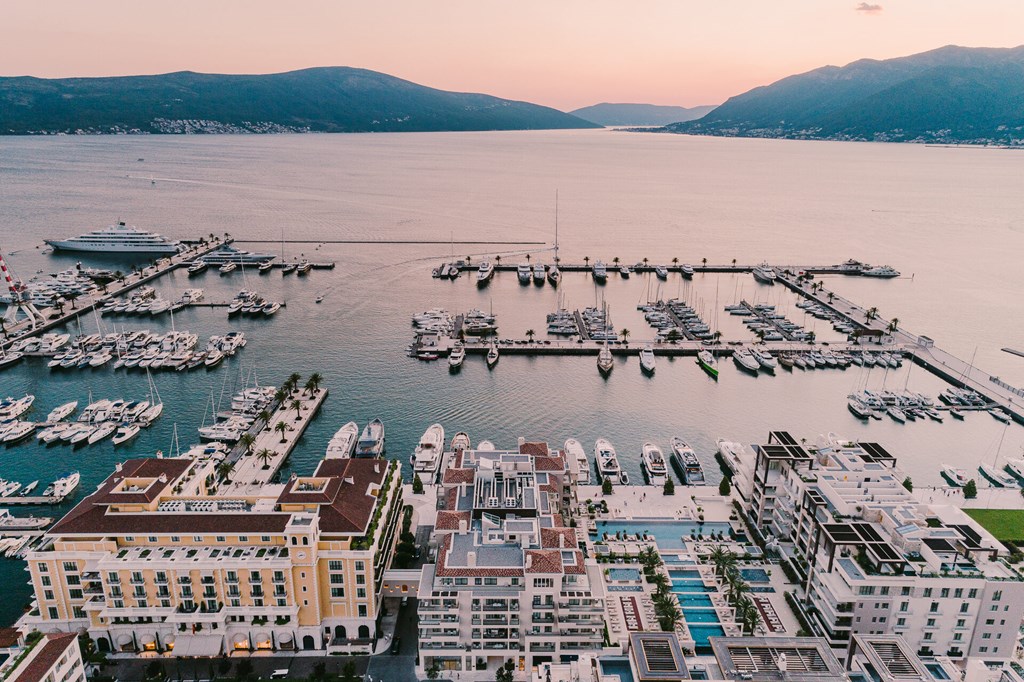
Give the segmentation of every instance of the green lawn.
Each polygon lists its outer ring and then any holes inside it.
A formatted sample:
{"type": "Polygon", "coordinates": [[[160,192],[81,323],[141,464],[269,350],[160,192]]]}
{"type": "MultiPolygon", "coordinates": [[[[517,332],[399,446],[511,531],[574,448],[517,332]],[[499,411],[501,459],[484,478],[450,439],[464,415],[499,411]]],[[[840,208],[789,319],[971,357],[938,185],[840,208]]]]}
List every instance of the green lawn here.
{"type": "Polygon", "coordinates": [[[1024,510],[1006,509],[963,509],[966,513],[1001,541],[1024,541],[1024,510]]]}

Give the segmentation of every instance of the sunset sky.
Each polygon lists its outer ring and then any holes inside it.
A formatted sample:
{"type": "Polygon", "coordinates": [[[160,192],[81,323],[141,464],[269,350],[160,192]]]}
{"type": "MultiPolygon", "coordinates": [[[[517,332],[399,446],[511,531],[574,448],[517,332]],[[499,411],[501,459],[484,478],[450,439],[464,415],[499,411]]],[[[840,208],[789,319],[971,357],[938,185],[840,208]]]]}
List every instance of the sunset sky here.
{"type": "Polygon", "coordinates": [[[883,59],[947,45],[1009,47],[1024,42],[1024,2],[1018,0],[619,0],[403,0],[275,2],[260,0],[178,0],[168,3],[103,0],[5,0],[0,27],[0,74],[48,77],[142,74],[186,70],[229,73],[269,73],[313,66],[342,65],[369,68],[442,89],[480,92],[544,104],[566,110],[602,101],[692,105],[718,103],[750,88],[826,64],[841,65],[863,57],[883,59]]]}

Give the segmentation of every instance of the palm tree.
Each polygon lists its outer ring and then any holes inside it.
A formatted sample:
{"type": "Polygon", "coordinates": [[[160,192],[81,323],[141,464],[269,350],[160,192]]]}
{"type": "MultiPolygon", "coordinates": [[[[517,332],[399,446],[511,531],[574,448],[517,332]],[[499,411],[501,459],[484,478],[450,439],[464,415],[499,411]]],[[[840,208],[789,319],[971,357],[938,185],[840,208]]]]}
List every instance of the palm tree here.
{"type": "Polygon", "coordinates": [[[737,263],[737,259],[735,258],[733,258],[732,261],[732,266],[735,267],[737,263]]]}
{"type": "Polygon", "coordinates": [[[315,372],[310,375],[309,383],[312,383],[313,387],[313,393],[316,394],[319,392],[319,388],[323,381],[323,376],[319,372],[315,372]]]}
{"type": "Polygon", "coordinates": [[[715,567],[715,575],[724,577],[729,571],[734,569],[737,564],[737,558],[735,554],[723,545],[718,545],[709,553],[709,558],[715,567]]]}
{"type": "Polygon", "coordinates": [[[243,434],[239,439],[240,443],[244,446],[246,454],[252,454],[253,445],[256,441],[256,437],[249,432],[243,434]]]}
{"type": "Polygon", "coordinates": [[[834,292],[829,292],[827,296],[827,299],[830,304],[833,301],[834,297],[834,292]]]}
{"type": "Polygon", "coordinates": [[[712,335],[713,339],[715,343],[718,343],[722,335],[722,332],[716,330],[712,335]]]}
{"type": "Polygon", "coordinates": [[[291,401],[289,405],[290,409],[295,409],[296,413],[295,421],[301,421],[302,402],[296,399],[291,401]]]}
{"type": "Polygon", "coordinates": [[[270,412],[265,409],[259,412],[257,416],[257,420],[262,421],[265,425],[269,425],[269,420],[271,416],[270,412]]]}
{"type": "Polygon", "coordinates": [[[628,344],[627,340],[631,333],[628,328],[624,328],[620,331],[620,335],[622,339],[623,343],[628,344]]]}
{"type": "Polygon", "coordinates": [[[470,256],[466,256],[465,260],[467,265],[471,265],[472,261],[472,257],[470,256]]]}
{"type": "Polygon", "coordinates": [[[274,395],[274,400],[279,404],[283,403],[286,398],[287,398],[288,392],[284,385],[276,391],[274,395]]]}
{"type": "Polygon", "coordinates": [[[670,581],[668,577],[662,573],[659,572],[654,574],[651,579],[651,584],[655,585],[655,594],[660,597],[667,595],[670,591],[670,581]]]}
{"type": "Polygon", "coordinates": [[[296,390],[301,380],[301,375],[297,373],[293,373],[289,376],[288,380],[290,383],[291,388],[289,389],[292,391],[296,390]]]}
{"type": "Polygon", "coordinates": [[[620,262],[620,258],[616,256],[616,257],[613,258],[612,261],[614,265],[618,266],[619,262],[620,262]]]}
{"type": "Polygon", "coordinates": [[[266,448],[262,448],[256,455],[257,459],[262,462],[262,467],[264,470],[269,469],[269,461],[274,457],[274,452],[266,448]]]}
{"type": "Polygon", "coordinates": [[[316,381],[315,383],[311,376],[306,382],[304,386],[304,389],[308,395],[312,396],[315,388],[316,388],[316,381]]]}
{"type": "Polygon", "coordinates": [[[743,598],[750,592],[750,587],[743,579],[739,572],[735,570],[727,575],[726,592],[728,598],[730,602],[734,607],[738,606],[743,598]]]}
{"type": "Polygon", "coordinates": [[[702,259],[702,265],[706,267],[707,263],[707,258],[705,257],[703,258],[702,259]]]}
{"type": "Polygon", "coordinates": [[[531,343],[533,342],[535,334],[535,332],[532,328],[527,330],[526,331],[525,333],[531,343]]]}
{"type": "Polygon", "coordinates": [[[288,425],[284,421],[280,421],[275,425],[274,430],[281,433],[281,443],[285,443],[286,439],[285,435],[289,429],[288,425]]]}
{"type": "Polygon", "coordinates": [[[589,266],[589,262],[590,258],[589,256],[585,256],[583,260],[584,260],[586,266],[589,266]]]}
{"type": "Polygon", "coordinates": [[[877,314],[877,307],[870,307],[866,312],[865,316],[868,321],[872,320],[877,314]]]}
{"type": "Polygon", "coordinates": [[[889,324],[888,328],[890,333],[894,332],[898,329],[899,319],[893,317],[889,324]]]}
{"type": "Polygon", "coordinates": [[[496,255],[494,259],[497,265],[500,265],[501,261],[501,257],[500,255],[496,255]]]}
{"type": "Polygon", "coordinates": [[[641,550],[639,557],[640,561],[649,572],[652,572],[664,564],[658,552],[653,545],[648,545],[645,549],[641,550]]]}
{"type": "Polygon", "coordinates": [[[674,256],[671,262],[673,263],[673,266],[678,266],[679,260],[679,258],[674,256]]]}
{"type": "Polygon", "coordinates": [[[676,627],[682,620],[682,614],[675,600],[671,597],[665,597],[655,601],[655,613],[658,619],[662,631],[669,632],[674,631],[676,627]]]}
{"type": "Polygon", "coordinates": [[[232,462],[225,460],[217,465],[217,471],[219,476],[225,483],[229,483],[229,477],[234,470],[234,465],[232,462]]]}
{"type": "Polygon", "coordinates": [[[744,597],[737,609],[737,622],[741,625],[742,629],[752,635],[756,634],[756,632],[761,626],[761,619],[756,607],[749,597],[744,597]]]}
{"type": "Polygon", "coordinates": [[[648,265],[648,258],[646,257],[645,256],[642,260],[643,263],[645,267],[648,265]]]}
{"type": "Polygon", "coordinates": [[[531,256],[528,252],[525,257],[527,262],[528,263],[529,263],[531,259],[531,256]]]}

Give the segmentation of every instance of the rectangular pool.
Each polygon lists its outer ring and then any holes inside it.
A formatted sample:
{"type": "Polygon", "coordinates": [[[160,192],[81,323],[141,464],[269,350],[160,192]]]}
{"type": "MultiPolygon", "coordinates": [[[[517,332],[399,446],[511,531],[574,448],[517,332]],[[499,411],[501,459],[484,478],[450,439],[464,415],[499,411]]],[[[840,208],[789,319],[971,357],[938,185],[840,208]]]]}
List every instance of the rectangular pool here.
{"type": "Polygon", "coordinates": [[[704,607],[711,607],[713,603],[710,596],[707,594],[698,594],[676,593],[676,596],[680,604],[684,609],[689,606],[704,607]]]}
{"type": "Polygon", "coordinates": [[[591,536],[595,540],[602,539],[605,533],[613,537],[618,533],[642,537],[646,535],[653,537],[659,549],[682,550],[686,548],[684,538],[688,539],[693,535],[707,535],[720,532],[728,535],[732,526],[726,522],[708,522],[701,524],[695,522],[675,520],[671,521],[650,519],[651,520],[636,519],[632,520],[620,520],[600,521],[596,522],[596,535],[591,536]]]}
{"type": "Polygon", "coordinates": [[[705,586],[702,581],[694,580],[672,580],[672,591],[677,593],[696,592],[716,592],[717,588],[713,586],[705,586]]]}
{"type": "Polygon", "coordinates": [[[699,580],[701,575],[699,570],[691,569],[669,569],[670,576],[674,579],[683,579],[692,580],[694,579],[699,580]]]}
{"type": "Polygon", "coordinates": [[[608,568],[608,578],[613,581],[622,581],[639,582],[641,578],[640,570],[635,568],[608,568]]]}
{"type": "Polygon", "coordinates": [[[724,628],[719,625],[691,625],[687,627],[695,641],[696,653],[710,653],[711,649],[708,642],[709,637],[725,636],[724,628]]]}
{"type": "Polygon", "coordinates": [[[682,609],[685,621],[689,624],[692,623],[720,623],[717,613],[712,609],[696,609],[683,607],[682,609]]]}
{"type": "Polygon", "coordinates": [[[600,667],[601,679],[603,680],[612,675],[618,676],[621,682],[633,682],[633,677],[631,668],[628,658],[598,658],[598,662],[600,667]]]}
{"type": "Polygon", "coordinates": [[[761,568],[744,568],[740,569],[741,578],[750,583],[766,583],[770,582],[770,578],[766,570],[761,568]]]}
{"type": "Polygon", "coordinates": [[[643,592],[643,585],[608,585],[605,589],[609,592],[643,592]]]}

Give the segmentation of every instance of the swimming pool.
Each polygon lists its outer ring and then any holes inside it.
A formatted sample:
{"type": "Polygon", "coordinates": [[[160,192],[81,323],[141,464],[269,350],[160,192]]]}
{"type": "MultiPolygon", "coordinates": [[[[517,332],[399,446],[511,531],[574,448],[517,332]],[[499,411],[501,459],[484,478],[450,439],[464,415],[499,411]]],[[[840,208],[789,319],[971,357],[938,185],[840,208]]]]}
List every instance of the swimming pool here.
{"type": "Polygon", "coordinates": [[[732,526],[726,522],[709,522],[701,524],[689,521],[675,521],[634,519],[629,521],[623,520],[597,521],[596,526],[596,534],[591,537],[596,540],[603,538],[605,533],[614,537],[618,532],[642,537],[644,534],[653,537],[659,549],[682,550],[686,548],[684,538],[690,538],[692,534],[707,535],[720,532],[728,535],[732,526]]]}
{"type": "Polygon", "coordinates": [[[608,585],[606,589],[609,592],[643,592],[643,585],[608,585]]]}
{"type": "Polygon", "coordinates": [[[717,613],[712,609],[696,609],[684,607],[682,611],[685,620],[688,624],[693,623],[720,623],[717,613]]]}
{"type": "Polygon", "coordinates": [[[684,558],[680,555],[664,554],[662,557],[665,564],[670,565],[694,565],[697,563],[692,559],[684,558]]]}
{"type": "Polygon", "coordinates": [[[697,594],[675,593],[680,604],[684,609],[688,606],[702,606],[711,607],[713,604],[711,597],[707,594],[697,594]]]}
{"type": "Polygon", "coordinates": [[[670,576],[674,579],[686,579],[690,580],[695,579],[699,580],[701,575],[699,570],[689,569],[669,569],[670,576]]]}
{"type": "Polygon", "coordinates": [[[619,658],[599,658],[598,662],[600,666],[602,680],[606,675],[615,675],[619,677],[622,682],[633,682],[633,676],[628,658],[619,658]]]}
{"type": "Polygon", "coordinates": [[[690,625],[688,628],[695,642],[696,653],[710,653],[711,650],[708,641],[709,637],[725,636],[724,628],[719,625],[690,625]]]}
{"type": "Polygon", "coordinates": [[[745,581],[753,583],[766,583],[770,582],[770,578],[766,570],[761,568],[741,568],[740,573],[745,581]]]}
{"type": "Polygon", "coordinates": [[[623,581],[640,582],[641,576],[639,569],[633,568],[608,568],[608,578],[613,581],[623,581]]]}
{"type": "Polygon", "coordinates": [[[680,593],[693,592],[716,592],[717,588],[713,586],[705,586],[702,581],[696,580],[672,580],[672,591],[680,593]]]}

